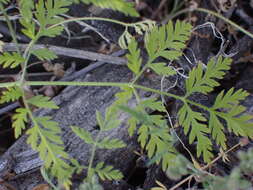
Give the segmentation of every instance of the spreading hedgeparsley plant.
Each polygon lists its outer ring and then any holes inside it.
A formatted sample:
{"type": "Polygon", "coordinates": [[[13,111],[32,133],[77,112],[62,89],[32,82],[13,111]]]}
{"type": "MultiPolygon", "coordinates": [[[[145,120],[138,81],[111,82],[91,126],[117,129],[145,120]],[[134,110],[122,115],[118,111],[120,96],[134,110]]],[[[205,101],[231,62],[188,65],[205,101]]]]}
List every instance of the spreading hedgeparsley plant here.
{"type": "MultiPolygon", "coordinates": [[[[192,26],[185,22],[178,21],[174,24],[171,22],[158,28],[153,21],[145,21],[134,23],[125,23],[110,19],[91,17],[75,18],[79,20],[101,20],[107,22],[113,22],[124,26],[125,30],[119,40],[119,46],[128,50],[126,57],[128,61],[127,66],[132,72],[134,77],[129,83],[83,82],[31,81],[26,80],[27,67],[31,62],[30,57],[34,56],[41,60],[52,60],[58,57],[55,53],[45,48],[33,50],[33,47],[41,37],[54,37],[61,34],[66,24],[76,19],[66,20],[61,16],[68,11],[68,7],[73,3],[93,3],[94,5],[119,11],[131,16],[138,16],[132,3],[121,0],[114,1],[108,0],[39,0],[35,2],[31,0],[18,0],[20,15],[19,21],[22,27],[22,33],[31,39],[29,44],[23,53],[19,48],[18,42],[5,8],[10,0],[0,0],[0,8],[11,32],[13,40],[17,45],[17,50],[13,52],[2,52],[0,56],[0,63],[3,68],[20,68],[21,71],[17,81],[4,83],[0,83],[0,87],[4,89],[0,99],[0,103],[5,103],[22,100],[24,106],[16,109],[12,125],[17,139],[24,131],[28,136],[27,143],[39,153],[39,157],[44,161],[44,169],[57,179],[59,183],[69,187],[71,183],[70,179],[73,174],[84,169],[88,171],[87,176],[80,189],[103,189],[98,183],[97,175],[100,179],[118,180],[123,177],[122,173],[102,161],[94,165],[93,160],[96,149],[101,148],[106,149],[121,148],[127,145],[120,139],[99,138],[100,132],[95,138],[87,131],[76,126],[70,126],[74,133],[86,143],[92,145],[91,158],[88,166],[80,166],[77,161],[65,152],[63,142],[61,138],[61,129],[58,123],[52,120],[51,116],[36,117],[32,111],[34,107],[40,108],[59,109],[49,97],[38,95],[29,98],[26,92],[28,88],[37,85],[86,86],[112,86],[119,87],[120,91],[115,95],[116,100],[106,111],[104,115],[97,111],[96,116],[101,132],[110,130],[119,126],[120,122],[117,117],[118,109],[129,114],[128,124],[130,137],[137,131],[138,141],[152,161],[162,165],[162,169],[166,171],[178,154],[173,144],[174,138],[170,132],[172,126],[168,126],[166,118],[161,115],[149,115],[147,110],[155,110],[166,113],[166,109],[161,100],[154,98],[141,100],[137,90],[147,91],[174,98],[183,104],[177,114],[179,126],[183,128],[184,133],[189,136],[189,143],[192,144],[196,142],[197,156],[207,163],[214,157],[213,152],[214,142],[223,150],[227,149],[225,132],[231,132],[238,136],[253,137],[253,123],[249,122],[253,117],[245,113],[246,108],[239,103],[249,95],[242,89],[237,90],[233,88],[219,93],[212,106],[208,107],[193,101],[189,98],[195,93],[209,94],[216,87],[220,85],[219,81],[231,67],[232,59],[219,56],[209,60],[205,68],[200,63],[189,72],[189,76],[185,82],[185,94],[181,96],[149,88],[148,86],[142,86],[137,83],[145,70],[150,69],[159,76],[171,76],[177,74],[176,70],[166,63],[179,59],[190,37],[192,26]],[[137,41],[128,30],[131,28],[140,35],[144,35],[145,47],[148,57],[147,63],[143,61],[137,41]],[[136,99],[136,106],[130,108],[127,103],[131,99],[136,99]],[[164,58],[165,62],[157,62],[159,57],[164,58]],[[32,124],[32,128],[27,128],[28,123],[32,124]],[[209,113],[204,115],[203,111],[209,113]],[[196,110],[203,110],[202,112],[196,110]]],[[[43,176],[47,178],[44,171],[43,176]]]]}

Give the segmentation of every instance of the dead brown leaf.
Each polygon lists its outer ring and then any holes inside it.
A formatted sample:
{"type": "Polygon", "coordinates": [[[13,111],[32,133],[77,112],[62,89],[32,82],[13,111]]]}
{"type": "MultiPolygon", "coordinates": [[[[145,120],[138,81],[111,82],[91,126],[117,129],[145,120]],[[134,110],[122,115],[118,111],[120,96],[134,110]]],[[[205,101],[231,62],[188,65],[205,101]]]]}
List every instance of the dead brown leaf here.
{"type": "Polygon", "coordinates": [[[50,188],[51,187],[47,184],[40,184],[36,186],[31,190],[49,190],[50,188]]]}

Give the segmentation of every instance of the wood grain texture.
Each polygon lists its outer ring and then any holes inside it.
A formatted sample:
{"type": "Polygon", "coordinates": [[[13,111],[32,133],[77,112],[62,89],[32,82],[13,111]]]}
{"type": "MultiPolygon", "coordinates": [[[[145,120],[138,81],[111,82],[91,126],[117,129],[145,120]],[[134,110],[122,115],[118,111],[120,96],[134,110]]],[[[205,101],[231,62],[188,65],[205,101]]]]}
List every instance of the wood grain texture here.
{"type": "MultiPolygon", "coordinates": [[[[59,122],[62,130],[62,138],[64,142],[66,150],[70,155],[78,160],[82,164],[87,166],[90,154],[90,146],[85,143],[71,131],[70,126],[78,126],[85,129],[95,135],[98,133],[95,112],[97,110],[104,112],[106,107],[110,106],[114,100],[114,94],[120,89],[113,87],[67,87],[62,93],[53,99],[60,108],[57,110],[50,110],[42,109],[35,112],[35,115],[40,116],[50,115],[55,121],[59,122]]],[[[135,163],[136,155],[133,150],[137,150],[139,146],[135,137],[131,138],[128,136],[126,122],[128,115],[124,113],[121,113],[119,118],[122,122],[121,126],[108,132],[103,133],[101,137],[109,136],[112,138],[118,138],[123,140],[127,144],[126,148],[107,150],[98,150],[96,154],[95,161],[104,161],[108,164],[113,165],[127,175],[134,163],[135,163]]],[[[38,176],[40,176],[38,171],[39,167],[42,163],[38,158],[38,155],[32,151],[26,143],[26,136],[24,135],[6,152],[2,158],[3,160],[10,159],[10,155],[14,155],[14,161],[9,169],[13,170],[18,175],[10,182],[15,186],[21,183],[20,190],[27,189],[30,181],[29,176],[32,174],[26,172],[33,171],[38,176]],[[23,177],[18,178],[19,175],[23,177]]],[[[105,65],[95,71],[91,74],[87,74],[78,80],[83,81],[124,82],[129,81],[133,76],[125,66],[105,65]]],[[[160,81],[158,80],[143,78],[142,83],[143,85],[160,89],[160,81]]],[[[152,96],[152,94],[144,92],[140,92],[141,98],[146,98],[152,96]]],[[[32,180],[39,183],[43,181],[40,177],[32,180]]],[[[79,178],[74,182],[74,186],[76,186],[81,182],[79,178]]]]}

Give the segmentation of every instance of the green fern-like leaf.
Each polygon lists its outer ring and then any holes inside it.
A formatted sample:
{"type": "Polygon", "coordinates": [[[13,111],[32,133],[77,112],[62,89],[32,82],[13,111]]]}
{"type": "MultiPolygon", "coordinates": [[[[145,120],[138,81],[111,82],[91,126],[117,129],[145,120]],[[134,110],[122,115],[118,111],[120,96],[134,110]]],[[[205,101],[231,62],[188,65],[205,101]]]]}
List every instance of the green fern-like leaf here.
{"type": "Polygon", "coordinates": [[[141,147],[145,147],[147,141],[149,136],[148,131],[148,126],[143,124],[138,130],[138,141],[141,145],[141,147]]]}
{"type": "Polygon", "coordinates": [[[120,122],[120,120],[118,118],[117,110],[116,110],[114,105],[111,106],[106,109],[105,115],[104,119],[101,113],[97,111],[96,114],[96,118],[98,123],[100,127],[100,130],[103,131],[108,131],[119,126],[120,122]]]}
{"type": "Polygon", "coordinates": [[[45,4],[46,5],[47,13],[48,11],[47,16],[51,20],[47,22],[50,24],[55,24],[59,21],[56,19],[57,20],[53,20],[56,18],[53,18],[54,16],[66,13],[68,10],[67,6],[71,5],[72,2],[67,0],[47,0],[45,4]]]}
{"type": "Polygon", "coordinates": [[[16,113],[12,116],[13,120],[12,127],[14,128],[15,134],[15,138],[18,138],[21,134],[22,130],[24,130],[26,126],[27,120],[27,116],[28,114],[27,109],[23,108],[17,108],[16,111],[16,113]]]}
{"type": "MultiPolygon", "coordinates": [[[[105,137],[105,138],[100,140],[99,142],[95,142],[95,141],[90,133],[84,129],[83,129],[76,127],[72,127],[72,129],[75,133],[78,136],[86,143],[95,145],[100,148],[105,148],[109,149],[116,148],[121,148],[125,146],[125,143],[122,141],[118,139],[110,139],[109,137],[105,137]]],[[[100,132],[105,131],[107,131],[114,128],[118,126],[120,122],[117,118],[117,114],[114,113],[115,110],[114,107],[110,107],[106,109],[105,117],[101,116],[103,115],[98,111],[96,111],[96,117],[98,124],[100,127],[100,132]]]]}
{"type": "Polygon", "coordinates": [[[0,103],[5,103],[12,102],[18,100],[21,96],[22,98],[22,90],[17,86],[13,86],[15,87],[10,87],[6,89],[8,90],[3,91],[1,96],[0,99],[0,103]]]}
{"type": "Polygon", "coordinates": [[[85,181],[85,182],[80,185],[78,190],[104,190],[104,189],[99,183],[98,177],[95,175],[93,175],[92,180],[88,182],[85,181]]]}
{"type": "Polygon", "coordinates": [[[30,23],[33,17],[33,13],[32,11],[34,8],[34,1],[32,0],[20,0],[18,1],[19,7],[19,9],[22,16],[22,20],[23,18],[26,22],[30,23]]]}
{"type": "Polygon", "coordinates": [[[213,139],[215,139],[217,144],[221,146],[225,151],[226,147],[226,138],[224,132],[224,126],[220,123],[220,118],[226,119],[224,120],[227,121],[228,128],[236,134],[239,135],[247,136],[251,136],[252,135],[252,131],[250,127],[251,124],[247,121],[249,121],[251,117],[245,119],[245,115],[242,117],[238,115],[242,114],[245,110],[243,107],[239,106],[238,107],[239,101],[243,100],[248,96],[247,92],[242,90],[242,89],[235,91],[233,87],[226,93],[223,91],[217,96],[214,104],[211,109],[209,123],[208,125],[211,130],[212,135],[213,139]],[[237,113],[232,111],[234,110],[233,109],[238,111],[237,113]]]}
{"type": "Polygon", "coordinates": [[[207,67],[205,73],[203,73],[203,67],[200,63],[195,69],[191,70],[189,74],[189,78],[186,81],[186,89],[187,93],[186,96],[188,96],[195,92],[198,92],[206,94],[212,91],[214,87],[220,86],[219,85],[219,83],[215,80],[219,79],[222,79],[224,76],[226,71],[230,69],[230,67],[232,60],[229,58],[224,58],[224,59],[220,56],[217,60],[213,58],[208,62],[207,67]]]}
{"type": "Polygon", "coordinates": [[[144,108],[148,108],[154,110],[160,111],[161,112],[165,112],[166,110],[166,109],[161,101],[157,101],[157,98],[151,98],[144,100],[140,102],[140,105],[144,107],[144,108]]]}
{"type": "MultiPolygon", "coordinates": [[[[225,150],[227,148],[226,143],[225,128],[221,121],[221,119],[226,122],[227,129],[237,135],[252,137],[253,135],[253,128],[252,130],[253,123],[250,121],[253,117],[245,113],[246,108],[238,104],[248,96],[247,92],[240,89],[236,91],[232,87],[226,94],[223,90],[217,97],[212,108],[205,108],[205,110],[209,112],[210,116],[208,123],[208,129],[205,123],[207,119],[202,114],[194,111],[184,101],[184,106],[180,110],[178,114],[179,116],[179,122],[183,127],[186,135],[189,131],[190,139],[191,144],[196,138],[198,142],[197,147],[197,153],[199,157],[203,153],[204,161],[208,162],[212,156],[211,149],[212,151],[210,139],[206,135],[210,133],[212,137],[221,148],[225,150]]],[[[232,60],[229,58],[222,58],[221,56],[217,58],[212,58],[208,63],[205,72],[203,66],[200,64],[189,73],[189,77],[186,81],[186,93],[185,98],[196,92],[206,94],[212,91],[214,87],[220,86],[218,80],[223,78],[227,69],[229,71],[232,60]]]]}
{"type": "Polygon", "coordinates": [[[208,126],[211,131],[212,135],[212,137],[216,142],[219,145],[223,148],[224,151],[227,148],[226,143],[226,137],[224,131],[224,127],[221,123],[218,117],[212,112],[211,111],[210,116],[208,126]]]}
{"type": "MultiPolygon", "coordinates": [[[[144,20],[146,21],[136,22],[138,23],[133,23],[129,26],[133,28],[135,32],[141,35],[146,32],[150,31],[155,25],[155,22],[150,20],[144,20]]],[[[127,49],[129,44],[131,42],[134,37],[128,30],[127,27],[120,37],[118,41],[119,46],[123,49],[127,49]]]]}
{"type": "MultiPolygon", "coordinates": [[[[121,90],[123,91],[119,91],[119,92],[115,94],[116,99],[114,103],[112,104],[117,108],[118,108],[117,106],[123,105],[127,105],[129,100],[133,97],[133,89],[129,87],[121,87],[121,90]]],[[[136,129],[136,126],[137,122],[135,118],[133,117],[128,120],[129,127],[128,130],[130,136],[132,136],[134,133],[136,129]]]]}
{"type": "Polygon", "coordinates": [[[133,89],[129,87],[121,87],[121,91],[119,91],[119,92],[115,94],[116,99],[114,103],[114,105],[118,105],[127,104],[129,100],[133,97],[133,89]]]}
{"type": "Polygon", "coordinates": [[[130,115],[138,120],[138,122],[148,125],[152,125],[153,124],[151,120],[150,122],[148,115],[149,117],[149,115],[142,111],[138,109],[133,109],[123,105],[119,105],[118,108],[125,112],[129,113],[130,115]]]}
{"type": "MultiPolygon", "coordinates": [[[[39,33],[39,37],[45,36],[50,37],[54,37],[58,35],[63,31],[64,27],[62,26],[58,26],[51,28],[46,28],[49,26],[60,22],[64,19],[59,15],[65,13],[69,10],[66,7],[70,5],[72,1],[64,0],[39,0],[35,7],[36,12],[34,14],[39,23],[40,27],[39,33]]],[[[23,33],[30,38],[34,40],[36,37],[35,24],[36,23],[32,21],[33,13],[32,15],[32,11],[34,8],[34,4],[32,0],[32,2],[23,0],[20,3],[21,14],[27,14],[27,18],[25,15],[20,21],[24,28],[22,30],[23,33]]],[[[50,56],[52,57],[52,52],[47,59],[50,59],[50,56]]],[[[40,55],[39,58],[41,57],[40,55]]]]}
{"type": "Polygon", "coordinates": [[[61,34],[61,33],[64,29],[64,27],[62,26],[58,26],[53,28],[48,28],[44,30],[41,34],[43,36],[51,37],[52,38],[57,36],[61,34]]]}
{"type": "Polygon", "coordinates": [[[105,179],[112,180],[119,180],[123,178],[123,177],[122,173],[118,170],[117,169],[113,169],[113,166],[104,165],[106,164],[103,162],[99,162],[94,169],[95,173],[103,180],[107,180],[105,179]]]}
{"type": "Polygon", "coordinates": [[[138,130],[138,132],[140,139],[138,138],[143,146],[143,149],[146,145],[147,154],[148,152],[148,157],[151,158],[151,162],[162,163],[162,169],[165,171],[168,167],[168,166],[172,164],[174,159],[176,156],[176,151],[174,147],[173,146],[172,140],[173,140],[171,135],[169,133],[168,128],[166,124],[166,121],[161,119],[160,116],[151,116],[151,119],[160,123],[160,126],[152,127],[148,127],[144,125],[138,130]],[[161,122],[163,123],[163,127],[161,126],[161,122]],[[145,131],[142,127],[146,127],[145,131]],[[144,142],[144,137],[145,139],[146,142],[144,142]]]}
{"type": "Polygon", "coordinates": [[[130,44],[133,38],[133,36],[127,31],[129,30],[125,30],[121,36],[120,37],[118,41],[119,46],[123,49],[127,49],[128,48],[128,44],[130,44]]]}
{"type": "Polygon", "coordinates": [[[153,71],[159,75],[169,76],[177,74],[176,71],[169,66],[166,66],[166,63],[153,63],[149,65],[149,66],[153,71]]]}
{"type": "Polygon", "coordinates": [[[186,41],[189,39],[190,33],[192,26],[189,24],[184,22],[178,21],[176,23],[174,28],[173,25],[171,21],[166,25],[164,25],[160,27],[154,27],[151,31],[146,33],[145,38],[145,46],[147,50],[149,56],[152,61],[156,58],[160,56],[161,56],[172,61],[173,60],[178,59],[178,57],[182,55],[181,49],[182,50],[186,45],[186,41]]]}
{"type": "Polygon", "coordinates": [[[69,180],[73,172],[72,168],[67,162],[69,158],[68,154],[64,151],[64,147],[60,135],[61,130],[57,122],[51,121],[51,117],[35,117],[34,120],[34,126],[27,131],[28,137],[27,141],[33,149],[38,151],[40,157],[44,162],[45,168],[49,168],[53,176],[56,176],[59,182],[66,184],[70,184],[69,180]]]}
{"type": "Polygon", "coordinates": [[[33,50],[32,53],[34,55],[39,59],[41,60],[45,60],[49,61],[57,58],[57,55],[53,52],[49,50],[46,48],[40,48],[42,49],[33,50]]]}
{"type": "Polygon", "coordinates": [[[16,86],[12,87],[7,88],[7,90],[3,91],[3,92],[0,98],[0,103],[5,103],[12,102],[18,100],[21,96],[22,98],[22,91],[19,87],[16,86]]]}
{"type": "Polygon", "coordinates": [[[127,15],[134,16],[139,16],[138,12],[136,11],[134,7],[134,3],[130,2],[127,2],[123,0],[78,0],[80,1],[87,4],[91,4],[90,3],[96,6],[103,8],[107,8],[122,12],[123,13],[127,15]]]}
{"type": "Polygon", "coordinates": [[[140,71],[141,66],[142,62],[142,59],[140,57],[140,49],[138,49],[138,45],[135,39],[133,37],[132,39],[128,46],[129,54],[127,54],[128,63],[127,65],[130,70],[137,75],[140,71]]]}
{"type": "Polygon", "coordinates": [[[71,4],[71,1],[65,0],[48,0],[44,2],[43,0],[39,0],[36,6],[37,11],[35,15],[39,22],[43,30],[44,28],[44,27],[48,25],[57,24],[58,22],[63,20],[64,19],[60,17],[59,14],[63,14],[67,12],[68,10],[69,9],[65,8],[71,4]]]}
{"type": "Polygon", "coordinates": [[[128,127],[129,125],[128,130],[129,136],[132,137],[137,127],[137,125],[138,121],[133,117],[129,119],[128,122],[128,127]]]}
{"type": "Polygon", "coordinates": [[[117,128],[119,126],[121,121],[118,118],[117,110],[116,110],[114,106],[111,106],[107,108],[105,114],[104,124],[103,128],[100,129],[103,131],[108,131],[112,129],[117,128]]]}
{"type": "Polygon", "coordinates": [[[27,102],[37,107],[42,108],[58,109],[59,107],[52,101],[50,101],[50,98],[46,96],[38,95],[37,96],[33,96],[33,97],[27,100],[27,102]]]}
{"type": "Polygon", "coordinates": [[[4,69],[5,68],[9,67],[11,68],[15,68],[24,62],[25,60],[19,53],[15,52],[11,53],[7,52],[5,52],[1,55],[0,56],[0,65],[2,65],[4,69]]]}
{"type": "Polygon", "coordinates": [[[99,140],[101,141],[97,143],[97,146],[100,148],[110,149],[121,148],[125,147],[127,145],[122,141],[121,140],[114,138],[116,139],[111,139],[108,137],[103,138],[105,139],[99,140]]]}
{"type": "Polygon", "coordinates": [[[34,40],[35,38],[36,33],[35,28],[35,22],[33,22],[33,11],[35,7],[35,2],[32,0],[20,0],[18,2],[20,13],[22,16],[20,20],[21,25],[25,28],[23,28],[21,30],[25,35],[34,40]]]}
{"type": "Polygon", "coordinates": [[[20,20],[21,25],[25,28],[23,28],[21,29],[22,33],[33,40],[35,39],[36,34],[35,27],[35,23],[31,21],[23,19],[22,17],[20,20]]]}
{"type": "Polygon", "coordinates": [[[252,129],[253,123],[249,120],[253,119],[253,116],[245,113],[246,109],[244,106],[240,105],[239,104],[240,101],[245,99],[248,95],[249,94],[245,91],[241,89],[237,90],[237,91],[233,88],[232,88],[226,93],[222,92],[218,95],[212,108],[211,109],[211,113],[214,114],[219,117],[222,118],[226,121],[228,129],[233,132],[237,135],[246,136],[252,137],[253,135],[253,127],[252,129]]]}
{"type": "Polygon", "coordinates": [[[143,125],[139,128],[138,133],[139,134],[138,141],[140,142],[141,146],[147,150],[148,157],[152,159],[152,161],[157,163],[157,164],[161,162],[162,164],[162,169],[165,171],[168,167],[168,166],[172,164],[174,159],[176,155],[176,151],[173,146],[172,142],[172,138],[170,134],[169,133],[168,128],[166,124],[166,121],[161,119],[160,116],[150,116],[151,118],[155,123],[157,120],[160,125],[151,126],[143,125]]]}
{"type": "MultiPolygon", "coordinates": [[[[163,170],[166,170],[169,165],[173,163],[173,159],[174,159],[176,155],[176,151],[172,144],[173,139],[169,132],[168,127],[165,120],[161,116],[157,115],[148,115],[142,108],[151,108],[154,104],[154,109],[157,108],[162,111],[166,108],[161,107],[161,102],[155,102],[153,98],[142,102],[141,106],[134,109],[124,106],[119,106],[119,108],[128,113],[133,117],[130,120],[134,126],[132,130],[136,128],[136,123],[142,123],[141,127],[138,130],[138,141],[141,145],[141,147],[147,150],[149,158],[154,162],[159,163],[161,162],[163,170]]],[[[130,132],[133,133],[133,131],[130,132]]]]}
{"type": "Polygon", "coordinates": [[[75,134],[81,138],[85,143],[90,144],[94,144],[95,142],[93,139],[92,135],[84,129],[77,127],[71,127],[71,128],[75,134]]]}
{"type": "Polygon", "coordinates": [[[5,4],[9,3],[11,1],[9,0],[0,0],[0,3],[5,4]]]}
{"type": "Polygon", "coordinates": [[[156,23],[155,21],[149,20],[143,20],[145,21],[138,22],[133,24],[132,27],[134,28],[135,32],[141,35],[144,33],[142,32],[147,32],[151,30],[152,30],[156,23]]]}
{"type": "Polygon", "coordinates": [[[210,162],[212,157],[213,157],[212,150],[212,144],[209,138],[206,135],[211,132],[210,131],[207,126],[202,122],[206,122],[206,119],[201,113],[193,111],[187,104],[184,104],[178,113],[179,117],[179,124],[183,126],[184,128],[184,133],[187,134],[190,130],[189,139],[190,144],[194,142],[195,139],[197,139],[197,154],[198,158],[202,153],[205,162],[210,162]]]}
{"type": "Polygon", "coordinates": [[[214,105],[212,107],[213,110],[222,109],[229,109],[235,106],[236,105],[238,105],[240,101],[244,100],[249,94],[248,92],[242,89],[240,89],[236,91],[234,90],[236,89],[232,88],[226,93],[225,94],[224,90],[220,93],[219,94],[216,98],[214,105]]]}
{"type": "Polygon", "coordinates": [[[39,0],[39,1],[36,5],[36,11],[35,15],[40,25],[40,36],[54,37],[58,35],[63,31],[64,27],[62,26],[57,26],[52,28],[46,27],[60,22],[64,19],[59,15],[65,13],[69,10],[66,7],[70,5],[71,3],[71,1],[65,0],[47,0],[44,4],[44,1],[43,0],[39,0]]]}
{"type": "MultiPolygon", "coordinates": [[[[149,115],[142,109],[147,109],[156,110],[161,112],[165,112],[166,110],[166,109],[162,103],[162,102],[156,100],[158,99],[155,98],[151,98],[146,100],[141,101],[139,105],[135,108],[137,109],[132,109],[126,106],[122,105],[118,105],[118,108],[128,113],[133,117],[129,119],[130,124],[132,123],[133,126],[131,126],[132,130],[136,128],[136,124],[141,123],[148,125],[152,125],[154,121],[150,120],[150,119],[149,115]]],[[[134,131],[130,132],[133,133],[134,131]]]]}
{"type": "Polygon", "coordinates": [[[247,109],[243,106],[238,106],[236,107],[235,107],[225,114],[220,114],[220,116],[226,120],[228,127],[229,130],[234,132],[236,135],[247,136],[252,138],[253,136],[253,128],[252,130],[253,123],[249,121],[253,119],[253,116],[248,114],[245,114],[244,113],[246,110],[247,109]],[[240,116],[241,114],[243,114],[245,115],[240,116]]]}

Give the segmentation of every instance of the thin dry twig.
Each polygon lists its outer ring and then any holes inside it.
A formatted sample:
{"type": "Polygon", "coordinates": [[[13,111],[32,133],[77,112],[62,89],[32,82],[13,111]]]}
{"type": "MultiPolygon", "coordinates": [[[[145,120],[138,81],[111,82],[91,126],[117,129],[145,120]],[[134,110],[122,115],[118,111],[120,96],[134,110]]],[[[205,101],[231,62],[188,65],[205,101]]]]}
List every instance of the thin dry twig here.
{"type": "MultiPolygon", "coordinates": [[[[82,50],[57,46],[50,45],[46,45],[38,44],[39,45],[34,45],[34,48],[32,49],[39,49],[46,48],[58,55],[62,55],[64,56],[76,58],[89,60],[94,61],[100,61],[113,64],[120,65],[126,64],[127,60],[123,58],[98,53],[82,50]]],[[[3,47],[3,51],[16,51],[16,45],[13,43],[5,43],[3,47]]],[[[19,44],[19,47],[21,51],[24,51],[27,47],[28,44],[19,44]]]]}
{"type": "MultiPolygon", "coordinates": [[[[175,190],[182,185],[187,182],[187,181],[192,179],[195,175],[196,174],[193,174],[189,176],[183,180],[182,180],[171,188],[168,190],[175,190]]],[[[223,154],[221,154],[213,160],[208,164],[200,168],[200,171],[203,171],[207,169],[220,159],[223,157],[223,154]]],[[[230,152],[240,146],[241,146],[241,142],[238,143],[225,152],[225,154],[229,153],[230,152]]]]}
{"type": "MultiPolygon", "coordinates": [[[[79,77],[84,75],[107,63],[108,62],[98,61],[84,68],[79,71],[72,73],[71,74],[71,75],[63,77],[60,81],[70,81],[74,80],[79,77]]],[[[14,103],[4,106],[6,107],[0,108],[0,115],[4,114],[20,106],[19,102],[14,102],[14,103]]],[[[126,50],[119,50],[119,51],[112,53],[113,54],[109,57],[116,58],[120,58],[117,56],[121,56],[125,54],[126,52],[126,50]]],[[[39,76],[47,74],[49,75],[53,75],[53,73],[49,72],[51,73],[28,73],[29,76],[39,76]]],[[[0,79],[2,77],[15,77],[15,75],[0,75],[0,79]]],[[[121,58],[119,59],[123,59],[123,60],[125,59],[121,58]]]]}
{"type": "Polygon", "coordinates": [[[2,115],[20,106],[19,102],[15,102],[13,103],[8,105],[2,108],[0,108],[0,115],[2,115]]]}
{"type": "Polygon", "coordinates": [[[151,18],[151,19],[155,19],[159,13],[160,12],[167,1],[168,0],[162,0],[160,4],[159,5],[159,6],[152,15],[151,18]]]}
{"type": "MultiPolygon", "coordinates": [[[[79,76],[83,76],[89,72],[96,69],[96,68],[100,67],[108,62],[100,61],[96,61],[98,62],[92,63],[88,66],[82,69],[81,70],[71,74],[70,76],[63,77],[63,78],[59,80],[62,81],[71,81],[79,77],[79,76]]],[[[119,50],[119,51],[112,53],[111,57],[112,56],[115,56],[116,57],[124,55],[126,51],[124,50],[119,50]]]]}

